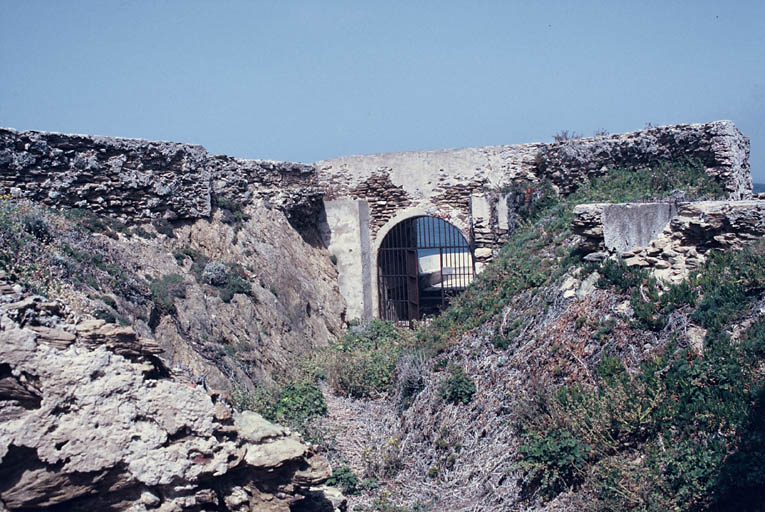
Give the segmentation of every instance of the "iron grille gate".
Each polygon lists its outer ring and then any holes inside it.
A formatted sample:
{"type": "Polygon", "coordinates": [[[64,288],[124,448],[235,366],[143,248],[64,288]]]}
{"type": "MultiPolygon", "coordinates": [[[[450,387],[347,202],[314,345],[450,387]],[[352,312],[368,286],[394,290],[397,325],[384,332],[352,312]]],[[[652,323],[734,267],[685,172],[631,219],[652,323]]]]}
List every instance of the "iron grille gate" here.
{"type": "Polygon", "coordinates": [[[418,320],[426,316],[435,315],[445,308],[454,297],[470,284],[475,274],[473,251],[467,241],[457,228],[444,220],[433,217],[422,216],[403,221],[395,226],[385,237],[378,252],[378,272],[379,314],[382,319],[397,321],[418,320]]]}

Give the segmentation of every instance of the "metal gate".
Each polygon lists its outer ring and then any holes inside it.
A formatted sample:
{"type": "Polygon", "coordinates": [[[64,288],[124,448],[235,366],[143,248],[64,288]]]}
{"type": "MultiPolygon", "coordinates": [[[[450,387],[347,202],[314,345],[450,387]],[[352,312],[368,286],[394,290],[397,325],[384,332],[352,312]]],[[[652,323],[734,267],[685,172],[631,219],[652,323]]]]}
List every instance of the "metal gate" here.
{"type": "Polygon", "coordinates": [[[397,321],[417,320],[440,313],[454,297],[470,284],[475,274],[475,268],[472,248],[465,238],[455,226],[441,219],[434,217],[421,216],[405,220],[393,227],[383,240],[378,252],[378,284],[379,314],[382,319],[397,321]]]}

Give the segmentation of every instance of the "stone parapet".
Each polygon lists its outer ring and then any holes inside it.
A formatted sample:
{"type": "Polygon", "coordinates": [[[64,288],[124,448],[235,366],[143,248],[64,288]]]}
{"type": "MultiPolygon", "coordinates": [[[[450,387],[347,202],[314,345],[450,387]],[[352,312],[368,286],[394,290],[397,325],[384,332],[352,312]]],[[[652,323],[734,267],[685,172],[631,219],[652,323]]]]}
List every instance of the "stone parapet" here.
{"type": "Polygon", "coordinates": [[[146,219],[164,216],[175,218],[196,218],[210,216],[213,197],[245,204],[257,199],[284,211],[291,220],[314,219],[320,208],[322,195],[313,166],[284,162],[258,161],[211,155],[201,146],[170,142],[155,142],[147,140],[0,129],[0,193],[35,200],[52,206],[85,208],[100,213],[132,219],[146,219]]]}

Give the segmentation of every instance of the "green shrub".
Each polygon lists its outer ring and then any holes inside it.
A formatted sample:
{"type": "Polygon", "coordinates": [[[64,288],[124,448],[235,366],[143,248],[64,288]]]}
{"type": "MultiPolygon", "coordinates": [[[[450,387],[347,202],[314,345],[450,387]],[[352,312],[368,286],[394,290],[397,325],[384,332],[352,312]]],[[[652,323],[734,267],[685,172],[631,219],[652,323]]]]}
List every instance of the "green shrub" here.
{"type": "Polygon", "coordinates": [[[161,314],[172,314],[176,312],[175,303],[175,298],[185,298],[186,294],[186,287],[182,276],[178,274],[169,274],[161,277],[151,282],[149,286],[154,304],[161,314]]]}
{"type": "Polygon", "coordinates": [[[589,454],[591,448],[568,432],[551,430],[543,433],[531,432],[525,434],[522,438],[522,443],[518,449],[522,460],[513,467],[523,470],[527,474],[526,491],[532,488],[538,488],[542,495],[550,497],[583,481],[589,454]]]}
{"type": "Polygon", "coordinates": [[[456,404],[469,404],[472,400],[473,396],[476,392],[476,388],[474,384],[464,372],[462,368],[458,366],[452,366],[450,369],[450,375],[443,383],[441,387],[441,395],[444,400],[456,404]]]}
{"type": "Polygon", "coordinates": [[[246,279],[243,268],[238,264],[232,264],[226,265],[218,261],[212,261],[200,252],[190,248],[183,248],[174,252],[173,255],[179,265],[183,265],[184,260],[189,257],[192,261],[191,270],[197,282],[207,284],[218,290],[221,298],[225,303],[229,303],[233,298],[234,294],[244,294],[254,298],[251,283],[246,279]]]}
{"type": "Polygon", "coordinates": [[[33,236],[42,242],[48,242],[52,238],[49,226],[46,220],[38,214],[28,214],[23,217],[22,221],[25,231],[33,236]]]}
{"type": "Polygon", "coordinates": [[[264,406],[259,412],[268,420],[290,426],[302,431],[312,419],[327,414],[327,406],[322,393],[316,383],[307,380],[298,382],[289,383],[275,394],[274,400],[264,406]]]}
{"type": "Polygon", "coordinates": [[[622,293],[629,292],[640,285],[648,276],[648,272],[638,267],[629,267],[620,259],[609,259],[604,261],[599,271],[601,276],[596,285],[601,288],[614,287],[622,293]]]}
{"type": "Polygon", "coordinates": [[[220,288],[220,296],[223,301],[227,303],[231,301],[234,295],[238,293],[252,296],[252,287],[251,283],[243,278],[235,271],[228,274],[225,285],[220,288]]]}
{"type": "Polygon", "coordinates": [[[223,210],[222,222],[229,224],[237,224],[248,220],[252,217],[243,211],[244,205],[235,200],[223,197],[214,196],[212,199],[213,205],[222,210],[223,210]]]}
{"type": "Polygon", "coordinates": [[[411,344],[411,335],[408,329],[398,328],[391,322],[374,320],[365,329],[350,332],[336,343],[330,344],[328,370],[331,385],[335,391],[346,396],[361,397],[372,397],[391,392],[396,380],[395,370],[400,356],[405,348],[411,344]]]}
{"type": "Polygon", "coordinates": [[[363,486],[356,475],[353,472],[347,464],[334,468],[331,477],[326,481],[326,485],[340,488],[345,495],[357,495],[363,490],[363,486]]]}

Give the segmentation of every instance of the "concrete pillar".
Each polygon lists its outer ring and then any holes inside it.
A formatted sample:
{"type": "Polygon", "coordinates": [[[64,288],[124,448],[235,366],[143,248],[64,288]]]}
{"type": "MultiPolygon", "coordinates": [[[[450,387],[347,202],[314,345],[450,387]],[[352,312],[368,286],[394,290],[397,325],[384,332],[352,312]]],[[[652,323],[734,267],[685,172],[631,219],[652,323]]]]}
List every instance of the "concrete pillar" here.
{"type": "Polygon", "coordinates": [[[369,206],[366,200],[347,200],[324,201],[325,219],[320,220],[320,232],[330,254],[335,258],[338,271],[338,282],[340,291],[346,302],[346,321],[358,320],[366,323],[372,320],[373,313],[370,236],[369,227],[369,206]]]}

